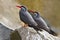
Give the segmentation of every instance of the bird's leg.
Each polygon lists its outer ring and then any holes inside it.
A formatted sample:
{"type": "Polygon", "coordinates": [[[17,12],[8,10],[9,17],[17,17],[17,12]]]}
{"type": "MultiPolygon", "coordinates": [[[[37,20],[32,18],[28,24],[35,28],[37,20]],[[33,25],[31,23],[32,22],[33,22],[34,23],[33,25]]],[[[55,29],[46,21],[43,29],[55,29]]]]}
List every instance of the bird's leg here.
{"type": "Polygon", "coordinates": [[[29,24],[24,24],[24,27],[27,27],[28,25],[29,24]]]}

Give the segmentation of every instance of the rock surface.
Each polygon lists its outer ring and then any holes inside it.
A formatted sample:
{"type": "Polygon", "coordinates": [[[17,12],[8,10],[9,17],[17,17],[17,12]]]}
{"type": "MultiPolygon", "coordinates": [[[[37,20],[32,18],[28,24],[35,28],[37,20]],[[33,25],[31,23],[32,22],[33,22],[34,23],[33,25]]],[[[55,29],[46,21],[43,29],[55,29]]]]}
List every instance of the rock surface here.
{"type": "Polygon", "coordinates": [[[11,34],[11,38],[13,38],[10,40],[15,40],[13,39],[17,40],[17,39],[20,40],[60,40],[59,38],[50,34],[43,30],[44,31],[38,31],[39,33],[36,32],[33,28],[27,27],[26,28],[22,27],[18,29],[17,29],[11,34]],[[17,37],[17,35],[18,35],[18,36],[17,37]],[[19,37],[19,35],[20,35],[20,36],[19,37]],[[15,36],[15,37],[14,38],[14,36],[15,36]]]}
{"type": "Polygon", "coordinates": [[[10,34],[12,30],[7,28],[0,23],[0,40],[10,40],[10,34]]]}

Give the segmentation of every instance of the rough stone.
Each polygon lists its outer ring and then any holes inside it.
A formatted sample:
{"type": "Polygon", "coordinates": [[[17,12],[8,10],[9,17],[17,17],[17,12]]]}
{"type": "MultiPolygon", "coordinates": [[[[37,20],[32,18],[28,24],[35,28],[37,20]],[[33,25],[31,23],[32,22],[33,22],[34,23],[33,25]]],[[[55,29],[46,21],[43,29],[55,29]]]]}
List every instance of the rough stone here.
{"type": "Polygon", "coordinates": [[[58,37],[54,36],[43,30],[44,31],[38,31],[38,34],[33,28],[27,27],[25,28],[23,27],[20,28],[15,30],[15,32],[13,32],[11,36],[14,36],[11,38],[16,40],[18,39],[19,40],[60,40],[58,37]],[[18,38],[17,36],[18,34],[18,38]],[[14,33],[15,33],[15,34],[14,35],[14,33]],[[19,37],[19,35],[20,35],[20,36],[19,37]],[[16,38],[17,39],[15,39],[15,38],[16,38]]]}

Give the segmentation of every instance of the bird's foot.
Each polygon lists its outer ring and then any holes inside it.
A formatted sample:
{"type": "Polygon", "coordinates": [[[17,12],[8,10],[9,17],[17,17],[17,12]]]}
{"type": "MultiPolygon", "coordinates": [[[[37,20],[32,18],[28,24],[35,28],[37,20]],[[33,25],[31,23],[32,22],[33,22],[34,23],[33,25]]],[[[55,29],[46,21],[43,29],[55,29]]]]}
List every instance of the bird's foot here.
{"type": "Polygon", "coordinates": [[[28,25],[29,24],[24,24],[24,27],[27,27],[28,25]]]}

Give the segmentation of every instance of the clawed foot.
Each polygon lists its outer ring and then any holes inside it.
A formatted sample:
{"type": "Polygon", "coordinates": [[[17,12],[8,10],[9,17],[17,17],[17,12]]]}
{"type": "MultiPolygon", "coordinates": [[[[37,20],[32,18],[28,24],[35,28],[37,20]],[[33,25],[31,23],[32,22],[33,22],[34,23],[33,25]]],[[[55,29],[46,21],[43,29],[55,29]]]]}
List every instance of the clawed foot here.
{"type": "Polygon", "coordinates": [[[23,28],[24,27],[27,27],[28,25],[29,24],[24,24],[23,28]]]}

